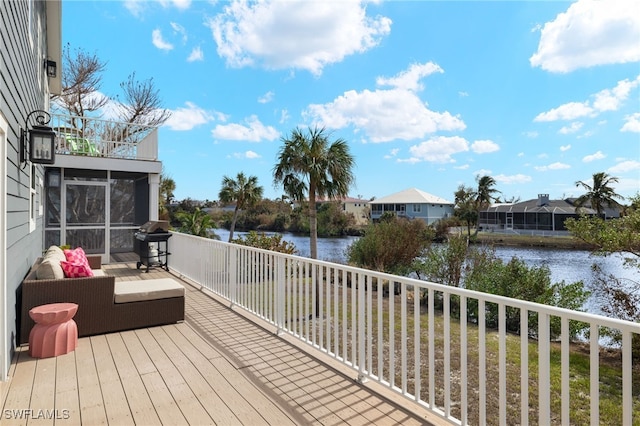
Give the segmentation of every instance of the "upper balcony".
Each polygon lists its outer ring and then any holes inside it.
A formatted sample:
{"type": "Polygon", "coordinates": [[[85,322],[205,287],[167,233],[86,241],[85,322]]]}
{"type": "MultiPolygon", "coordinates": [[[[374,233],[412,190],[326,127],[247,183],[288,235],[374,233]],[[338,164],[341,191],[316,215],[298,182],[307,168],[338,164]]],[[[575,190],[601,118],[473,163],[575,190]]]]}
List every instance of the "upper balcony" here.
{"type": "Polygon", "coordinates": [[[85,117],[52,113],[49,125],[57,133],[56,166],[65,167],[87,167],[87,159],[91,162],[92,167],[101,169],[108,166],[99,166],[100,163],[105,164],[105,160],[113,161],[136,160],[143,162],[155,162],[154,172],[159,169],[158,150],[158,128],[140,124],[120,122],[91,117],[85,117]]]}

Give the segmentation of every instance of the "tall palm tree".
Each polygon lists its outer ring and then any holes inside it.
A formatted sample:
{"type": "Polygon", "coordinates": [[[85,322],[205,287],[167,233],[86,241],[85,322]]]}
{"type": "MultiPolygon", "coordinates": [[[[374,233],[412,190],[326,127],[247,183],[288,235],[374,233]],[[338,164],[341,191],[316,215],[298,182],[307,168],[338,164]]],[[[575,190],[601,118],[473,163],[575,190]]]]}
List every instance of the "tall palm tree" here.
{"type": "Polygon", "coordinates": [[[592,186],[582,181],[578,181],[574,184],[578,187],[582,187],[588,192],[577,198],[574,204],[577,208],[583,207],[588,201],[591,205],[591,208],[597,211],[598,216],[602,215],[604,205],[610,208],[621,205],[615,199],[624,200],[624,197],[614,192],[611,185],[618,182],[618,178],[611,176],[604,172],[599,172],[592,175],[593,182],[592,186]]]}
{"type": "Polygon", "coordinates": [[[219,200],[225,203],[236,202],[231,225],[229,237],[229,242],[233,241],[233,236],[238,214],[240,210],[253,205],[262,198],[264,188],[258,185],[257,177],[253,176],[246,177],[241,171],[237,175],[235,180],[225,175],[222,181],[222,187],[219,193],[219,200]]]}
{"type": "Polygon", "coordinates": [[[308,195],[308,203],[310,227],[310,258],[317,259],[317,220],[316,201],[317,197],[324,197],[330,199],[347,196],[350,187],[355,179],[352,170],[354,163],[354,158],[350,153],[348,143],[340,138],[330,142],[329,137],[324,128],[314,127],[305,132],[298,128],[292,131],[291,136],[282,138],[283,145],[278,153],[276,166],[274,168],[274,185],[282,184],[286,194],[296,201],[304,201],[308,195]]]}
{"type": "MultiPolygon", "coordinates": [[[[496,182],[494,178],[485,174],[484,176],[475,178],[478,184],[477,189],[475,193],[475,200],[478,216],[478,223],[480,216],[480,212],[488,207],[492,201],[495,201],[499,198],[494,194],[500,194],[500,191],[494,188],[496,184],[496,182]]],[[[476,228],[476,234],[478,229],[476,228]]]]}

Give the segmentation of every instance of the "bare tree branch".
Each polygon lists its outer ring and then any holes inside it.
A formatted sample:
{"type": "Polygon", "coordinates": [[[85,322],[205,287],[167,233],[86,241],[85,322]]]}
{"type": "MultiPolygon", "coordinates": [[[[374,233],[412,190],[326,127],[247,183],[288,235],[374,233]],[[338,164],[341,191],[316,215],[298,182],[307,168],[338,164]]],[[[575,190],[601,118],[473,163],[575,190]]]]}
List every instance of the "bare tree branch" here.
{"type": "Polygon", "coordinates": [[[170,116],[170,112],[162,107],[162,103],[159,94],[159,90],[156,88],[152,78],[141,81],[135,80],[135,72],[130,74],[127,80],[119,85],[123,89],[124,102],[121,102],[120,120],[127,123],[141,124],[151,126],[161,126],[170,116]]]}

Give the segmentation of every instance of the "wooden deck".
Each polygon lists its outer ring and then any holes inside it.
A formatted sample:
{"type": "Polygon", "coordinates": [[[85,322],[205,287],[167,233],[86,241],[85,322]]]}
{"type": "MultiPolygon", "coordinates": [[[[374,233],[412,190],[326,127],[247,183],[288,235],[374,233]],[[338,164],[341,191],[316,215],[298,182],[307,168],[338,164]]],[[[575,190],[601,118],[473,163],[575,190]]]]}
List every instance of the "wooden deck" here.
{"type": "MultiPolygon", "coordinates": [[[[18,348],[10,370],[10,380],[0,384],[2,407],[0,422],[3,426],[16,424],[153,425],[211,424],[228,425],[292,425],[296,424],[353,425],[430,424],[426,412],[413,412],[402,407],[402,400],[391,395],[373,391],[375,384],[360,384],[354,381],[355,373],[316,359],[289,338],[277,336],[269,327],[253,322],[197,287],[182,281],[187,291],[186,319],[183,323],[83,338],[74,352],[54,358],[34,359],[29,356],[27,345],[18,348]]],[[[124,280],[157,278],[171,274],[156,267],[147,273],[137,269],[135,261],[105,265],[107,272],[124,280]]]]}

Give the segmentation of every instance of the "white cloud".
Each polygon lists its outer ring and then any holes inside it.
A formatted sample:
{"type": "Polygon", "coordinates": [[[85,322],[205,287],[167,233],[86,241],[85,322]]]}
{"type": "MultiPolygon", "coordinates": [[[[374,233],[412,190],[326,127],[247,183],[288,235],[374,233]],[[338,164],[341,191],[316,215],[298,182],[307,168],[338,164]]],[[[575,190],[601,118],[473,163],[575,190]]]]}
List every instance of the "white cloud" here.
{"type": "Polygon", "coordinates": [[[535,170],[544,172],[545,171],[552,170],[556,170],[569,169],[571,166],[567,164],[558,162],[557,162],[544,166],[538,166],[534,167],[535,170]]]}
{"type": "MultiPolygon", "coordinates": [[[[593,102],[588,101],[580,102],[569,102],[545,112],[538,114],[534,119],[535,122],[547,122],[561,120],[572,120],[583,117],[596,117],[600,112],[618,110],[623,103],[627,100],[631,91],[640,85],[640,75],[633,80],[626,79],[619,81],[615,87],[611,89],[604,89],[597,93],[591,96],[593,102]]],[[[565,127],[559,131],[566,134],[576,132],[583,124],[577,121],[569,127],[565,127]]]]}
{"type": "Polygon", "coordinates": [[[420,81],[424,77],[428,76],[434,73],[442,73],[444,72],[440,66],[431,62],[421,64],[412,64],[407,70],[403,71],[395,76],[390,78],[378,77],[375,83],[379,86],[390,86],[396,89],[402,89],[416,92],[423,90],[424,87],[420,81]]]}
{"type": "Polygon", "coordinates": [[[574,102],[570,102],[553,109],[547,112],[541,113],[533,119],[536,122],[543,122],[561,120],[571,120],[582,117],[588,116],[593,114],[593,109],[586,103],[574,102]]]}
{"type": "Polygon", "coordinates": [[[476,177],[487,176],[491,176],[492,174],[492,170],[488,169],[480,169],[476,171],[472,174],[476,177]]]}
{"type": "Polygon", "coordinates": [[[530,64],[534,67],[538,66],[547,71],[565,73],[581,68],[607,64],[627,63],[640,61],[640,14],[629,0],[579,0],[569,6],[566,12],[558,14],[554,20],[546,23],[542,29],[537,52],[530,57],[530,64]]]}
{"type": "Polygon", "coordinates": [[[161,0],[157,2],[155,1],[151,2],[147,0],[126,0],[123,2],[126,9],[133,15],[139,18],[148,7],[155,7],[155,5],[159,3],[162,7],[167,8],[173,6],[181,10],[185,10],[189,8],[191,4],[191,0],[161,0]]]}
{"type": "Polygon", "coordinates": [[[166,8],[168,4],[169,5],[172,5],[177,8],[181,10],[185,10],[189,8],[191,4],[191,0],[169,0],[171,1],[162,0],[161,2],[166,8]]]}
{"type": "Polygon", "coordinates": [[[175,47],[174,46],[164,40],[160,30],[159,29],[155,29],[152,33],[152,42],[155,47],[161,50],[167,50],[165,51],[171,50],[175,47]]]}
{"type": "Polygon", "coordinates": [[[258,102],[263,104],[268,103],[272,101],[274,97],[274,92],[272,91],[268,91],[268,92],[258,98],[258,102]]]}
{"type": "Polygon", "coordinates": [[[606,158],[606,155],[601,152],[602,151],[597,151],[596,153],[583,157],[582,161],[586,163],[606,158]]]}
{"type": "Polygon", "coordinates": [[[125,7],[133,16],[139,17],[142,13],[146,4],[146,0],[127,0],[123,2],[125,7]]]}
{"type": "Polygon", "coordinates": [[[254,159],[261,158],[261,156],[253,151],[250,150],[243,153],[235,153],[232,155],[236,158],[241,159],[254,159]]]}
{"type": "Polygon", "coordinates": [[[463,164],[465,165],[455,166],[454,165],[454,169],[462,170],[466,170],[470,168],[469,164],[463,164]]]}
{"type": "Polygon", "coordinates": [[[464,130],[466,126],[461,118],[452,115],[446,111],[442,113],[429,110],[426,105],[413,91],[394,89],[392,90],[365,90],[361,92],[349,91],[328,104],[312,104],[302,113],[304,117],[311,120],[314,124],[332,129],[339,129],[352,125],[358,130],[363,130],[372,142],[377,143],[400,139],[405,140],[413,140],[423,138],[428,134],[443,130],[447,131],[464,130]]]}
{"type": "Polygon", "coordinates": [[[438,136],[417,145],[411,146],[409,150],[412,156],[411,159],[412,162],[425,161],[439,163],[451,163],[456,161],[451,156],[461,152],[465,152],[469,150],[469,144],[464,138],[457,136],[448,137],[442,136],[438,136]]]}
{"type": "Polygon", "coordinates": [[[479,140],[474,142],[471,146],[471,150],[476,153],[479,154],[489,153],[497,151],[500,149],[499,145],[494,142],[490,140],[479,140]]]}
{"type": "Polygon", "coordinates": [[[196,46],[198,47],[193,48],[190,54],[187,59],[188,62],[203,61],[204,59],[204,54],[201,48],[202,47],[196,46]]]}
{"type": "Polygon", "coordinates": [[[625,116],[625,123],[621,129],[622,132],[631,132],[640,133],[640,113],[636,113],[629,115],[625,116]]]}
{"type": "Polygon", "coordinates": [[[560,151],[565,152],[571,149],[571,145],[570,144],[568,145],[562,146],[560,147],[560,151]]]}
{"type": "Polygon", "coordinates": [[[570,134],[578,132],[582,127],[583,127],[584,123],[577,121],[576,122],[572,122],[569,126],[565,126],[560,129],[558,133],[565,134],[570,134]]]}
{"type": "Polygon", "coordinates": [[[505,184],[519,184],[531,182],[532,178],[530,176],[522,174],[510,175],[499,174],[499,175],[493,177],[497,182],[505,184]]]}
{"type": "Polygon", "coordinates": [[[599,111],[614,111],[618,110],[620,106],[628,97],[631,91],[640,85],[640,75],[635,80],[631,81],[627,79],[619,81],[617,85],[612,89],[605,89],[599,92],[594,95],[595,99],[593,103],[594,108],[599,111]]]}
{"type": "Polygon", "coordinates": [[[277,139],[280,135],[276,129],[270,126],[264,126],[256,116],[251,116],[246,121],[246,125],[232,123],[225,125],[217,125],[212,131],[213,137],[218,139],[254,142],[260,142],[264,140],[271,141],[277,139]]]}
{"type": "Polygon", "coordinates": [[[385,155],[384,158],[386,159],[390,159],[396,157],[399,151],[400,151],[399,148],[395,148],[390,150],[389,154],[385,155]]]}
{"type": "Polygon", "coordinates": [[[217,44],[217,52],[232,67],[242,67],[252,65],[260,65],[270,69],[285,69],[290,68],[307,70],[315,75],[320,75],[324,67],[330,64],[342,61],[346,56],[364,52],[378,45],[381,39],[390,33],[391,19],[381,16],[369,17],[364,2],[356,1],[340,2],[265,1],[256,3],[236,0],[224,6],[224,12],[206,21],[217,44]]]}
{"type": "Polygon", "coordinates": [[[524,135],[529,138],[531,138],[533,139],[538,137],[539,135],[540,134],[536,131],[526,131],[528,132],[524,132],[524,135]]]}
{"type": "Polygon", "coordinates": [[[282,124],[289,120],[290,116],[288,111],[287,109],[283,109],[280,113],[280,118],[279,123],[282,124]]]}
{"type": "Polygon", "coordinates": [[[185,102],[186,108],[181,108],[171,111],[171,117],[163,124],[171,129],[171,130],[182,131],[190,130],[199,125],[205,124],[215,119],[215,115],[204,110],[191,102],[185,102]]]}
{"type": "Polygon", "coordinates": [[[612,174],[623,174],[629,172],[634,172],[632,171],[638,172],[640,169],[640,161],[632,160],[626,160],[621,162],[611,167],[607,171],[607,173],[612,174]]]}
{"type": "Polygon", "coordinates": [[[467,97],[469,96],[468,92],[464,91],[459,91],[458,94],[460,97],[467,97]]]}
{"type": "Polygon", "coordinates": [[[174,22],[170,22],[170,25],[176,34],[181,35],[183,43],[187,41],[188,38],[187,33],[185,28],[179,24],[174,22]]]}

